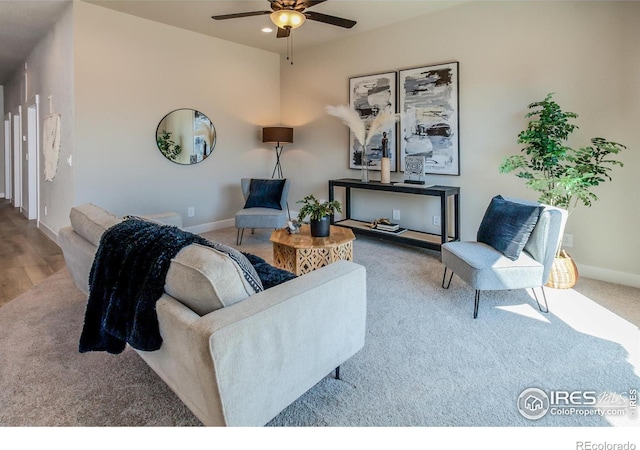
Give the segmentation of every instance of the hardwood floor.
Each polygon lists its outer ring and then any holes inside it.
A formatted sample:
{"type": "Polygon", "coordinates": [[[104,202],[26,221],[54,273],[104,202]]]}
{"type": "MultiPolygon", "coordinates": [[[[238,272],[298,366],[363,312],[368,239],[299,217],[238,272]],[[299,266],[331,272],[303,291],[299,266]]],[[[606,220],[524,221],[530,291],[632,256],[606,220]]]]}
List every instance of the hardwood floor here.
{"type": "Polygon", "coordinates": [[[13,299],[64,267],[64,260],[61,250],[58,245],[36,227],[35,221],[29,221],[7,200],[1,199],[0,204],[0,306],[13,299]]]}

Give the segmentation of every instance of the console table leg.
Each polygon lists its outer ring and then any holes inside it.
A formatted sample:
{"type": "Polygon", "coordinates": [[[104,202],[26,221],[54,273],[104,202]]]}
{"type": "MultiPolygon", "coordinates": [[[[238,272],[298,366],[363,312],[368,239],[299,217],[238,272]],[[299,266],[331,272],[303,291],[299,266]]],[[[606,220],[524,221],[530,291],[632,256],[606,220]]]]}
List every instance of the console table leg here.
{"type": "Polygon", "coordinates": [[[448,198],[444,192],[441,196],[441,244],[445,244],[448,240],[448,198]]]}

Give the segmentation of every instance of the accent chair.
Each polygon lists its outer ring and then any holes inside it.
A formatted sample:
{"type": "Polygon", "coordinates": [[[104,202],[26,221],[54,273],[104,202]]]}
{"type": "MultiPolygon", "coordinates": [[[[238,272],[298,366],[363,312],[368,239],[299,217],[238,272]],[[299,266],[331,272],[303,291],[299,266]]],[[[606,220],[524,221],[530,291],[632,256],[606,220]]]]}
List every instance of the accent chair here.
{"type": "Polygon", "coordinates": [[[441,260],[444,265],[442,287],[448,290],[454,273],[475,290],[475,297],[473,318],[477,318],[481,291],[521,289],[531,288],[539,308],[544,314],[549,311],[543,286],[547,283],[556,253],[560,245],[567,217],[567,210],[534,202],[516,199],[507,199],[497,195],[492,201],[486,212],[478,232],[477,241],[457,241],[443,244],[441,250],[441,260]],[[545,309],[541,306],[534,288],[541,286],[545,309]],[[447,283],[446,279],[448,269],[451,273],[447,283]]]}
{"type": "Polygon", "coordinates": [[[276,229],[285,227],[289,219],[287,200],[290,187],[290,179],[261,179],[241,178],[241,185],[242,191],[245,201],[245,207],[235,215],[235,226],[237,230],[236,245],[241,245],[245,228],[250,228],[253,234],[256,229],[276,229]]]}

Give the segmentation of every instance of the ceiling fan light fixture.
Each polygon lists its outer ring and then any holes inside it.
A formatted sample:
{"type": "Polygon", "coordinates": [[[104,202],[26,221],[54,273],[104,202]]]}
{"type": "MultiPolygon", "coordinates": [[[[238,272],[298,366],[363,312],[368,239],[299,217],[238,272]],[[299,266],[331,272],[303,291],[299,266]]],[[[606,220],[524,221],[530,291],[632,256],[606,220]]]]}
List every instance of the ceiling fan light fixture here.
{"type": "Polygon", "coordinates": [[[295,29],[299,27],[303,24],[306,19],[306,16],[300,12],[294,10],[283,9],[272,12],[270,15],[270,18],[274,24],[280,28],[287,29],[285,28],[295,29]]]}

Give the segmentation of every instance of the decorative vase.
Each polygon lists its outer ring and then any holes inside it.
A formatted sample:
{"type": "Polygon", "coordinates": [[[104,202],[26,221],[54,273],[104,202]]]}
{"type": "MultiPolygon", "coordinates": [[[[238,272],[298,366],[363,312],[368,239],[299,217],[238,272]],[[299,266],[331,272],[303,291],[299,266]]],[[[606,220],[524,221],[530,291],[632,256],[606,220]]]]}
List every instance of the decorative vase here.
{"type": "Polygon", "coordinates": [[[369,182],[368,162],[366,158],[366,147],[363,146],[362,154],[361,159],[361,181],[364,182],[369,182]]]}
{"type": "Polygon", "coordinates": [[[330,216],[325,216],[320,219],[310,219],[310,228],[311,236],[316,237],[328,237],[330,234],[330,216]]]}
{"type": "Polygon", "coordinates": [[[549,287],[559,289],[569,289],[575,286],[579,276],[577,266],[571,257],[563,249],[559,256],[555,257],[546,286],[549,287]]]}
{"type": "Polygon", "coordinates": [[[386,184],[390,184],[390,158],[386,157],[381,158],[381,183],[386,184]]]}

